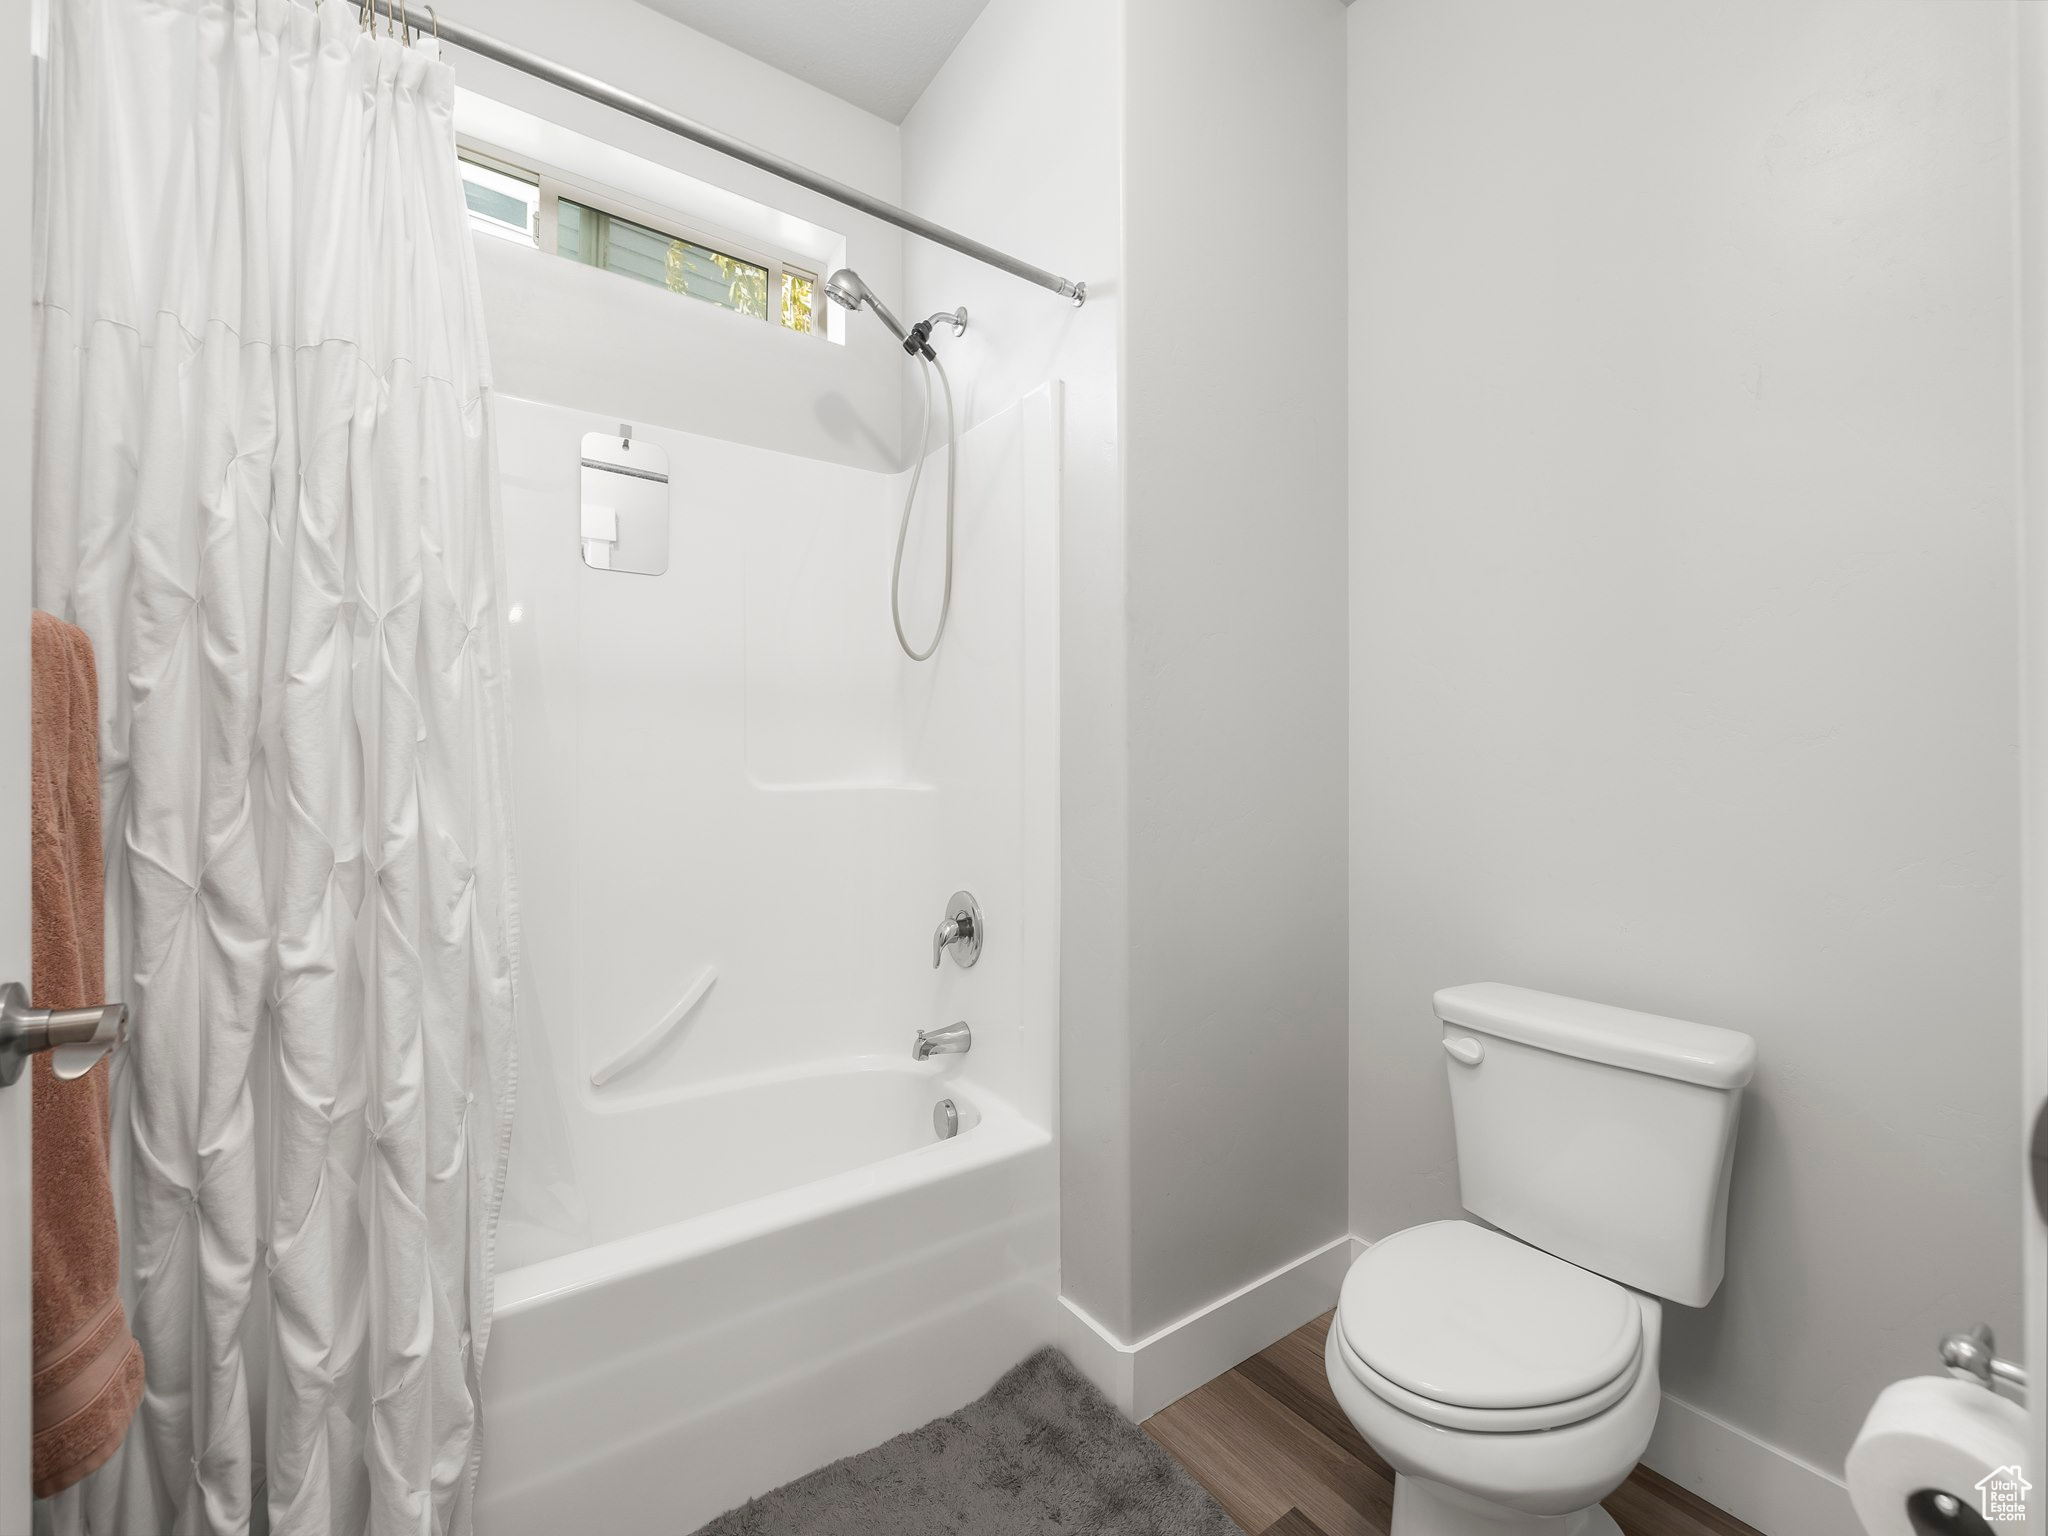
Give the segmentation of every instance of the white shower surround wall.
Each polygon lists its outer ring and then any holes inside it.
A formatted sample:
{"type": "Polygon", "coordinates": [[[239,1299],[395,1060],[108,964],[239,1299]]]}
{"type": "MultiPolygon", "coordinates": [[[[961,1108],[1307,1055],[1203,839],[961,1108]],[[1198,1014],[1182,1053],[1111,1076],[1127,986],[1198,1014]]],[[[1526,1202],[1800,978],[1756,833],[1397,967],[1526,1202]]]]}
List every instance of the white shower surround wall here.
{"type": "MultiPolygon", "coordinates": [[[[577,547],[579,439],[619,424],[550,405],[502,401],[501,435],[515,703],[516,796],[525,928],[522,997],[554,1055],[550,1082],[527,1075],[522,1112],[544,1091],[558,1099],[577,1179],[579,1232],[509,1219],[500,1251],[500,1317],[484,1393],[487,1442],[479,1521],[485,1536],[560,1530],[582,1509],[685,1531],[742,1498],[955,1407],[1057,1330],[1057,1171],[1051,1134],[1057,1022],[1057,388],[1049,385],[961,438],[957,580],[951,623],[936,663],[918,668],[898,654],[887,615],[890,558],[906,475],[883,475],[635,423],[634,436],[668,452],[673,491],[669,570],[659,578],[586,570],[577,547]],[[977,967],[931,966],[929,941],[950,892],[964,886],[981,900],[990,937],[977,967]],[[601,1088],[590,1077],[664,1015],[707,966],[718,981],[667,1043],[601,1088]],[[918,1066],[908,1056],[916,1029],[970,1022],[971,1054],[918,1066]],[[962,1135],[936,1143],[931,1107],[947,1094],[962,1102],[962,1135]]],[[[905,625],[921,640],[937,609],[942,475],[928,472],[910,547],[905,625]]],[[[516,1147],[507,1217],[522,1211],[522,1160],[516,1147]]]]}

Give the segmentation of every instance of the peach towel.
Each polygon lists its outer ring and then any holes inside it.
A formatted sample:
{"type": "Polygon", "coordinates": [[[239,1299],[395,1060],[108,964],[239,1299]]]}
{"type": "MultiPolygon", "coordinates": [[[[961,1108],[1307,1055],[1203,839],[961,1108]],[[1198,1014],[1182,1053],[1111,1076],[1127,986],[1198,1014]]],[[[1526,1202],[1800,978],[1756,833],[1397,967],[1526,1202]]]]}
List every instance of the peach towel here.
{"type": "MultiPolygon", "coordinates": [[[[117,1449],[142,1395],[142,1353],[128,1329],[119,1294],[120,1254],[109,1166],[107,1060],[71,1082],[57,1080],[46,1053],[33,1064],[33,1493],[40,1499],[73,1485],[104,1464],[117,1449]]],[[[103,1002],[103,858],[97,757],[98,711],[94,654],[85,632],[38,611],[32,629],[32,995],[38,1007],[81,1007],[103,1002]]]]}

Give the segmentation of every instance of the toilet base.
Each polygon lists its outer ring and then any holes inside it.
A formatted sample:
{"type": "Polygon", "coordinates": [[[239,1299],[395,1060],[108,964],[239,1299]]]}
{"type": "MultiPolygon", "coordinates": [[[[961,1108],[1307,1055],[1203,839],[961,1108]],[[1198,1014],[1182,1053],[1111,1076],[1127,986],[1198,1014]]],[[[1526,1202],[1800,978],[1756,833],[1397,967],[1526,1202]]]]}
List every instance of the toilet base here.
{"type": "Polygon", "coordinates": [[[1562,1516],[1532,1516],[1428,1480],[1397,1473],[1390,1536],[1623,1536],[1619,1525],[1599,1506],[1562,1516]]]}

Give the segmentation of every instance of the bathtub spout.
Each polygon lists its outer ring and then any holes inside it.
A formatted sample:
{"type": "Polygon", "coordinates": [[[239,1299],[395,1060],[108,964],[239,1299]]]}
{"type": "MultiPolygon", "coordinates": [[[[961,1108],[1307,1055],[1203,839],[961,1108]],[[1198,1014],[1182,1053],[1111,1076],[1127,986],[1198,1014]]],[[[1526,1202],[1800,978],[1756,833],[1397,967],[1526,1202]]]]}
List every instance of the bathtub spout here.
{"type": "Polygon", "coordinates": [[[914,1060],[923,1061],[937,1054],[966,1054],[971,1048],[971,1032],[967,1022],[961,1021],[933,1031],[918,1031],[912,1054],[914,1060]]]}

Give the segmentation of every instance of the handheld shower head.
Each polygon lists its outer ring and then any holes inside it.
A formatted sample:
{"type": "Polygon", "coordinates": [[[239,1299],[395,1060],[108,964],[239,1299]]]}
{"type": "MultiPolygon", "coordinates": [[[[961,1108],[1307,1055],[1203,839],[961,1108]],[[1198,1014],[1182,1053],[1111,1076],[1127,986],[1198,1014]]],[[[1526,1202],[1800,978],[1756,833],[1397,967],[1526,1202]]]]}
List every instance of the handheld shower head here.
{"type": "Polygon", "coordinates": [[[909,334],[897,318],[868,287],[858,274],[850,269],[839,269],[828,278],[825,286],[828,298],[851,312],[857,312],[864,306],[869,307],[899,341],[909,346],[909,334]]]}
{"type": "Polygon", "coordinates": [[[930,343],[934,328],[950,324],[956,336],[964,334],[969,320],[965,309],[935,315],[907,330],[854,270],[842,268],[832,273],[824,284],[828,299],[851,312],[870,307],[911,356],[922,361],[920,372],[924,388],[924,419],[898,531],[891,583],[891,616],[899,646],[912,662],[928,661],[935,653],[947,624],[953,592],[954,570],[954,531],[957,471],[952,390],[944,369],[930,343]],[[945,506],[945,576],[938,621],[931,640],[922,652],[914,648],[904,631],[901,602],[902,572],[910,519],[930,442],[932,419],[931,376],[936,371],[945,390],[947,430],[947,476],[945,506]]]}
{"type": "Polygon", "coordinates": [[[828,277],[825,286],[828,298],[851,311],[858,311],[866,302],[871,292],[856,272],[843,268],[835,271],[828,277]]]}

